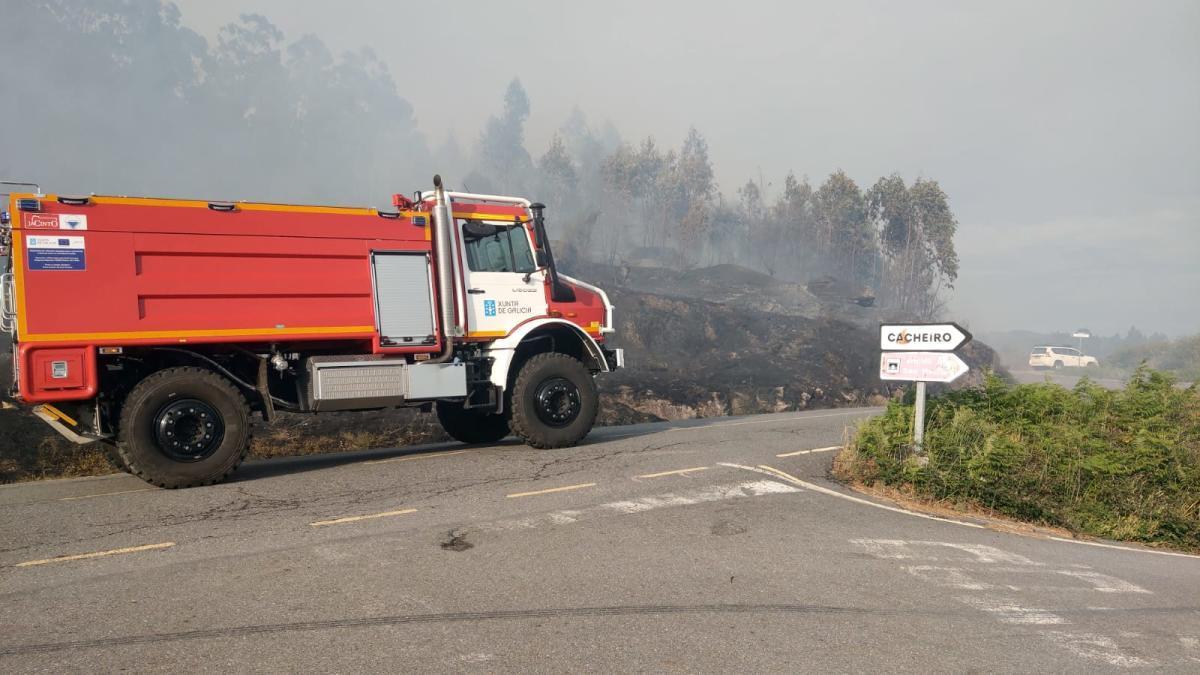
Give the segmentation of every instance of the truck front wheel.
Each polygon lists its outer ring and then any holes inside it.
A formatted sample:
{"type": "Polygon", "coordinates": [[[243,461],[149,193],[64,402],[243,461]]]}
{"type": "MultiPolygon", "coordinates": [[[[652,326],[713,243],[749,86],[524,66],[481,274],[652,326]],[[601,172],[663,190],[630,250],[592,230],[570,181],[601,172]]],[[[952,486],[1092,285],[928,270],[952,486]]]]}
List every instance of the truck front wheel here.
{"type": "Polygon", "coordinates": [[[508,436],[510,431],[507,415],[482,413],[477,411],[464,409],[460,402],[448,402],[438,401],[436,405],[436,413],[440,424],[447,434],[456,440],[467,444],[482,443],[494,443],[508,436]]]}
{"type": "Polygon", "coordinates": [[[576,359],[562,353],[543,353],[530,358],[522,365],[512,389],[510,402],[512,431],[531,446],[539,448],[556,448],[574,445],[588,434],[594,423],[598,410],[598,394],[594,379],[585,366],[576,359]]]}
{"type": "Polygon", "coordinates": [[[151,484],[167,488],[182,488],[215,483],[227,477],[243,460],[248,452],[251,434],[248,408],[244,397],[228,380],[210,371],[192,367],[163,369],[147,377],[133,388],[122,407],[120,426],[120,441],[116,450],[127,470],[151,484]]]}

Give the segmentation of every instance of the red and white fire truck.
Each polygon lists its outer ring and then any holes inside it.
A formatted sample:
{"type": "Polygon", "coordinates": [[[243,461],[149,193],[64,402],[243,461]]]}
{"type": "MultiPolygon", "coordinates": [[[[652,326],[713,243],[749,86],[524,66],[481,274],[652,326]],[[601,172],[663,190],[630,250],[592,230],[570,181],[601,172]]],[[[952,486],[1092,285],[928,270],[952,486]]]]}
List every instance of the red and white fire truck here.
{"type": "Polygon", "coordinates": [[[598,410],[595,375],[623,367],[623,353],[604,344],[613,330],[613,308],[603,290],[557,272],[540,205],[520,198],[446,191],[435,175],[433,191],[393,197],[393,210],[42,193],[11,193],[0,245],[11,248],[0,307],[0,324],[13,335],[13,398],[74,442],[105,442],[126,470],[157,486],[182,487],[213,483],[231,474],[248,452],[252,413],[271,421],[280,412],[320,412],[412,406],[435,412],[448,434],[464,443],[493,442],[513,433],[535,448],[574,445],[589,432],[598,410]]]}

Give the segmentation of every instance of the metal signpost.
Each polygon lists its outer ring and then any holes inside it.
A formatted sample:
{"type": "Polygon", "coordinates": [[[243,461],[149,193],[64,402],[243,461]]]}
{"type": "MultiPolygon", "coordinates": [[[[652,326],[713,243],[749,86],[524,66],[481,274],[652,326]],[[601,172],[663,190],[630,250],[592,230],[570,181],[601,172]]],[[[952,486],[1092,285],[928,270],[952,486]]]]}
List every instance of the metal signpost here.
{"type": "Polygon", "coordinates": [[[916,381],[916,393],[914,417],[914,445],[918,453],[923,452],[926,382],[950,383],[969,371],[967,364],[953,352],[971,340],[971,334],[955,323],[917,324],[880,324],[881,359],[880,364],[880,378],[884,380],[916,381]]]}
{"type": "Polygon", "coordinates": [[[1078,338],[1080,356],[1083,356],[1082,344],[1082,340],[1088,338],[1092,337],[1090,331],[1085,328],[1081,328],[1072,334],[1072,337],[1078,338]]]}

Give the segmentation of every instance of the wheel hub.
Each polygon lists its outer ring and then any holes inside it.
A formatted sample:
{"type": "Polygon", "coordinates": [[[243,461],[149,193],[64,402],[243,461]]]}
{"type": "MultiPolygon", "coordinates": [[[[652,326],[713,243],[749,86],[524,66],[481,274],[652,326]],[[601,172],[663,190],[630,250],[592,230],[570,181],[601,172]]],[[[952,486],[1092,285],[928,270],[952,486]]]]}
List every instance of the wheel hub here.
{"type": "Polygon", "coordinates": [[[552,378],[540,384],[535,393],[536,412],[539,419],[544,423],[553,427],[560,427],[567,426],[577,418],[581,410],[581,397],[579,389],[575,384],[564,378],[552,378]]]}
{"type": "Polygon", "coordinates": [[[154,427],[157,444],[161,451],[173,460],[183,462],[196,462],[211,456],[223,441],[224,427],[220,414],[210,404],[194,399],[182,399],[164,405],[155,417],[154,427]]]}

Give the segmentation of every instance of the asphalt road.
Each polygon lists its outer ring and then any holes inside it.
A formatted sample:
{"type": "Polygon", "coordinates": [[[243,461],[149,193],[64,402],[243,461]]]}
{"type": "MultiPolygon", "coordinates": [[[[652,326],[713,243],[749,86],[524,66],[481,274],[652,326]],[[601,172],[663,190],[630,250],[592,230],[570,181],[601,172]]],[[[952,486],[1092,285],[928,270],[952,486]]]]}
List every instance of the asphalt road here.
{"type": "Polygon", "coordinates": [[[833,453],[853,419],[876,411],[859,409],[599,429],[584,447],[540,452],[514,443],[485,447],[447,445],[251,463],[231,483],[182,491],[154,490],[127,475],[0,487],[0,672],[185,671],[479,671],[488,672],[807,671],[1097,671],[1131,669],[1189,672],[1200,671],[1200,558],[1024,536],[911,514],[849,493],[825,478],[833,453]]]}
{"type": "MultiPolygon", "coordinates": [[[[1027,384],[1034,384],[1049,382],[1060,385],[1066,388],[1073,388],[1082,378],[1086,374],[1084,370],[1073,368],[1056,371],[1048,370],[1037,371],[1031,370],[1011,370],[1010,374],[1020,383],[1027,384]]],[[[1108,389],[1121,389],[1125,387],[1126,381],[1119,378],[1099,378],[1092,376],[1091,379],[1097,384],[1108,389]]]]}
{"type": "MultiPolygon", "coordinates": [[[[1009,372],[1017,382],[1025,384],[1034,384],[1046,382],[1057,384],[1066,388],[1074,388],[1085,375],[1089,376],[1091,380],[1102,387],[1109,389],[1124,389],[1127,384],[1129,378],[1109,377],[1097,377],[1087,374],[1085,370],[1074,368],[1068,368],[1057,371],[1051,370],[1010,370],[1009,372]]],[[[1175,384],[1179,388],[1186,388],[1193,383],[1189,381],[1180,381],[1175,384]]]]}

